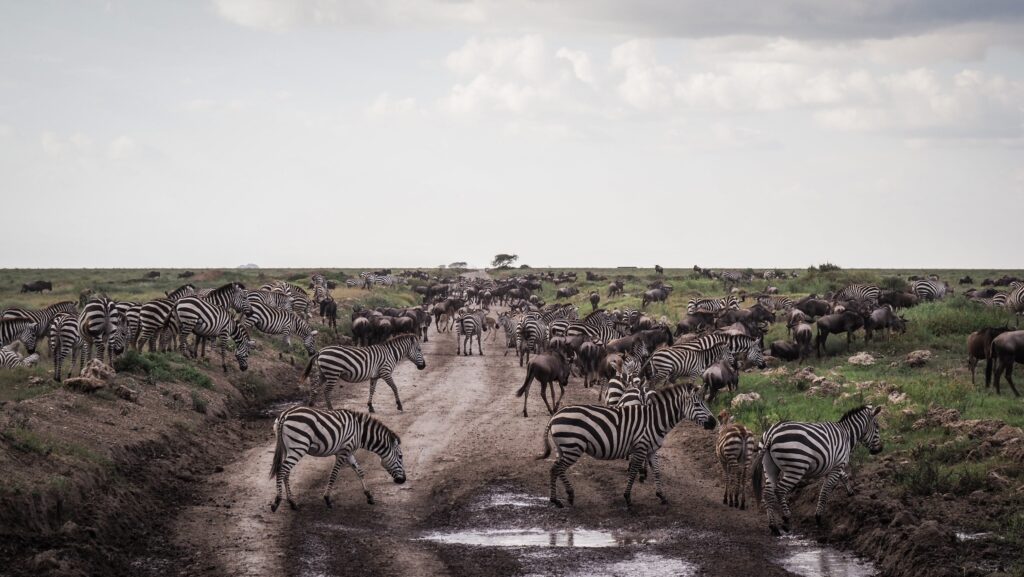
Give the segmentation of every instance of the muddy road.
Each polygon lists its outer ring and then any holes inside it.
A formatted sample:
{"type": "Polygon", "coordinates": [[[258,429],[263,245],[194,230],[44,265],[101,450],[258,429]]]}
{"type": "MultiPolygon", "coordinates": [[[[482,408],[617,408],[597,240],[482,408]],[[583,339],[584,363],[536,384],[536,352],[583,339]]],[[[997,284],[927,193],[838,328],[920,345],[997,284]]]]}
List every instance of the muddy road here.
{"type": "MultiPolygon", "coordinates": [[[[236,575],[649,575],[867,575],[871,570],[843,555],[796,539],[770,539],[761,513],[729,509],[722,505],[719,471],[713,460],[713,434],[684,422],[669,437],[661,452],[669,506],[660,505],[650,484],[636,484],[632,511],[623,504],[626,462],[600,462],[586,457],[570,471],[577,495],[576,507],[557,510],[547,504],[549,461],[536,461],[548,416],[535,385],[530,400],[531,418],[521,417],[522,401],[513,395],[525,376],[514,354],[503,356],[503,336],[484,342],[484,356],[456,357],[454,335],[432,333],[424,347],[428,367],[423,372],[404,362],[395,376],[406,411],[398,413],[389,387],[379,387],[375,400],[379,418],[401,435],[409,482],[395,486],[371,453],[358,454],[377,505],[367,505],[353,471],[343,470],[334,491],[334,509],[325,508],[321,495],[334,459],[303,458],[291,478],[300,510],[269,511],[276,488],[268,476],[274,447],[268,418],[265,440],[202,482],[201,498],[181,512],[173,526],[174,544],[195,554],[191,572],[236,575]]],[[[334,407],[365,410],[368,386],[364,383],[335,389],[334,407]]],[[[596,402],[596,389],[586,390],[574,379],[565,398],[570,403],[596,402]]]]}

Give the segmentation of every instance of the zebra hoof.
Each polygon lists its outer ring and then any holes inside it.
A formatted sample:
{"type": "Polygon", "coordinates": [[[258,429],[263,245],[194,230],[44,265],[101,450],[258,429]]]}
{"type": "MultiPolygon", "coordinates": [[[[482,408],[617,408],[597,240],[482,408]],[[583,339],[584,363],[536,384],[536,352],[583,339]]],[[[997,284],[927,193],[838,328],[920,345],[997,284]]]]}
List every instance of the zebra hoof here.
{"type": "Polygon", "coordinates": [[[368,412],[371,413],[375,413],[375,409],[374,409],[373,405],[368,405],[368,412]]]}
{"type": "Polygon", "coordinates": [[[331,500],[328,494],[323,496],[327,508],[333,508],[331,500]]]}
{"type": "Polygon", "coordinates": [[[781,533],[779,529],[776,525],[770,525],[770,530],[772,535],[776,537],[782,536],[781,535],[781,533]]]}
{"type": "Polygon", "coordinates": [[[563,508],[564,506],[562,502],[558,499],[557,498],[553,498],[549,501],[557,508],[563,508]]]}
{"type": "Polygon", "coordinates": [[[403,405],[400,403],[398,403],[397,406],[397,410],[401,412],[403,411],[403,405]]]}
{"type": "Polygon", "coordinates": [[[823,525],[823,523],[821,515],[815,515],[815,522],[817,527],[821,528],[823,525]]]}
{"type": "Polygon", "coordinates": [[[631,507],[631,495],[628,493],[624,493],[624,499],[626,503],[627,508],[631,507]]]}
{"type": "Polygon", "coordinates": [[[366,491],[365,494],[367,501],[368,505],[374,505],[375,503],[374,499],[369,491],[366,491]]]}
{"type": "Polygon", "coordinates": [[[656,495],[659,499],[662,505],[668,505],[669,503],[668,499],[661,493],[656,493],[656,495]]]}
{"type": "Polygon", "coordinates": [[[273,503],[271,505],[271,510],[272,512],[276,512],[279,506],[281,499],[280,497],[277,497],[273,503]]]}
{"type": "Polygon", "coordinates": [[[289,507],[290,505],[291,510],[295,511],[299,509],[296,503],[290,499],[288,499],[289,507]]]}
{"type": "Polygon", "coordinates": [[[790,519],[788,518],[784,518],[783,521],[782,525],[782,529],[787,532],[790,532],[791,528],[790,519]]]}

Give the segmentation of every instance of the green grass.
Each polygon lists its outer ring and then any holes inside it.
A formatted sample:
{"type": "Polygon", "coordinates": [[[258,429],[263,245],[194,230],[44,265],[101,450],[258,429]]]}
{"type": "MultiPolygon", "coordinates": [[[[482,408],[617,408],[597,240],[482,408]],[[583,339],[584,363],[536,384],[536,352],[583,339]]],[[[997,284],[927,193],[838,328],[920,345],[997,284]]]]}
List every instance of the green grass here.
{"type": "Polygon", "coordinates": [[[13,369],[0,369],[0,401],[20,401],[36,397],[50,392],[61,385],[55,382],[47,372],[47,368],[53,364],[45,362],[50,360],[46,358],[34,367],[17,367],[13,369]],[[32,377],[42,378],[41,384],[31,385],[28,381],[32,377]]]}
{"type": "Polygon", "coordinates": [[[150,382],[167,382],[174,381],[187,383],[207,389],[212,388],[213,382],[209,376],[177,353],[142,353],[133,350],[129,350],[115,361],[114,365],[117,372],[129,372],[147,376],[150,382]]]}

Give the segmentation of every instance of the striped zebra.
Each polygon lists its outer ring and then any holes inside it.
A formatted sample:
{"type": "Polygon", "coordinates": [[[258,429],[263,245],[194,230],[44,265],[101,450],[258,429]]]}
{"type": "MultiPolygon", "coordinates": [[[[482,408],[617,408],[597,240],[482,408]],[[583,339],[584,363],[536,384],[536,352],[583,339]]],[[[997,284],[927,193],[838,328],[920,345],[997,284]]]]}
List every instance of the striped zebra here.
{"type": "Polygon", "coordinates": [[[624,385],[622,380],[615,378],[609,379],[607,393],[605,397],[605,405],[609,407],[623,407],[648,404],[654,393],[654,391],[650,389],[643,383],[639,377],[633,377],[629,381],[629,386],[624,385]]]}
{"type": "Polygon", "coordinates": [[[250,304],[259,303],[269,306],[284,309],[291,309],[294,299],[283,290],[277,289],[265,290],[247,291],[246,296],[247,300],[250,304]]]}
{"type": "Polygon", "coordinates": [[[363,281],[363,288],[369,290],[376,286],[380,286],[390,288],[395,286],[398,282],[397,278],[389,274],[381,275],[373,273],[364,272],[360,273],[360,277],[363,281]]]}
{"type": "MultiPolygon", "coordinates": [[[[53,375],[54,380],[58,382],[62,381],[62,373],[64,361],[69,359],[69,367],[68,376],[72,376],[76,357],[75,353],[80,350],[81,340],[77,316],[65,313],[54,316],[51,328],[49,343],[54,368],[53,375]]],[[[84,367],[80,366],[79,371],[84,367]]]]}
{"type": "Polygon", "coordinates": [[[755,451],[755,440],[752,432],[741,424],[735,422],[734,418],[724,409],[719,415],[720,427],[717,436],[715,447],[716,455],[723,470],[725,485],[725,492],[723,496],[723,504],[745,510],[747,478],[755,451]]]}
{"type": "Polygon", "coordinates": [[[725,288],[739,284],[747,280],[747,276],[737,271],[725,271],[721,273],[721,279],[725,288]]]}
{"type": "Polygon", "coordinates": [[[370,380],[368,404],[369,413],[375,412],[372,401],[378,379],[384,379],[394,393],[398,411],[403,410],[397,387],[393,379],[393,373],[401,359],[409,359],[420,371],[426,367],[418,337],[414,335],[399,335],[383,343],[364,347],[346,346],[341,345],[325,347],[311,357],[302,376],[303,382],[308,378],[314,366],[319,370],[316,381],[310,388],[308,406],[314,406],[316,393],[323,387],[324,400],[329,409],[333,408],[330,398],[331,391],[338,379],[352,384],[370,380]]]}
{"type": "Polygon", "coordinates": [[[531,352],[535,354],[540,354],[547,345],[548,339],[548,328],[537,313],[526,313],[516,326],[516,348],[519,355],[520,366],[523,367],[524,357],[527,363],[529,363],[531,352]]]}
{"type": "Polygon", "coordinates": [[[882,407],[860,406],[849,411],[836,422],[809,423],[797,422],[780,422],[764,432],[754,460],[753,487],[755,497],[764,503],[767,510],[770,530],[776,536],[780,534],[780,509],[782,530],[788,531],[791,514],[788,501],[789,492],[803,480],[825,477],[818,497],[815,518],[819,525],[828,498],[836,483],[845,482],[846,469],[855,444],[859,442],[865,445],[871,454],[878,454],[883,448],[877,417],[882,407]]]}
{"type": "Polygon", "coordinates": [[[759,295],[756,299],[757,303],[771,311],[785,311],[787,312],[795,306],[795,302],[791,297],[776,295],[759,295]]]}
{"type": "Polygon", "coordinates": [[[854,284],[846,287],[836,293],[833,297],[832,302],[837,303],[845,301],[865,301],[873,306],[877,304],[881,294],[881,290],[877,285],[869,284],[854,284]]]}
{"type": "Polygon", "coordinates": [[[733,364],[734,368],[738,368],[738,359],[745,358],[748,363],[762,369],[766,367],[766,363],[764,359],[760,341],[752,337],[741,334],[724,334],[725,339],[728,344],[729,353],[733,358],[733,364]]]}
{"type": "Polygon", "coordinates": [[[82,341],[80,350],[83,369],[87,359],[97,358],[102,362],[112,363],[114,355],[123,352],[123,347],[118,347],[120,341],[115,336],[123,333],[122,325],[124,320],[117,307],[118,303],[106,297],[100,297],[88,301],[81,311],[78,318],[79,331],[82,341]],[[97,349],[98,356],[92,357],[94,345],[97,349]]]}
{"type": "Polygon", "coordinates": [[[504,331],[506,339],[505,353],[504,356],[507,356],[509,349],[516,349],[516,332],[517,322],[509,313],[503,312],[498,315],[497,325],[504,331]]]}
{"type": "Polygon", "coordinates": [[[36,323],[37,339],[45,336],[49,333],[52,322],[55,317],[60,314],[65,313],[74,315],[78,315],[77,303],[70,301],[62,301],[38,310],[33,310],[15,307],[4,311],[0,319],[18,319],[31,321],[36,323]]]}
{"type": "Polygon", "coordinates": [[[476,337],[479,354],[483,356],[481,341],[481,334],[487,330],[487,326],[485,321],[486,313],[482,310],[478,310],[465,313],[457,318],[456,323],[456,331],[457,355],[464,354],[468,356],[472,356],[472,341],[474,336],[476,337]]]}
{"type": "Polygon", "coordinates": [[[166,298],[175,301],[186,296],[196,296],[196,287],[191,284],[185,284],[169,292],[165,292],[166,298]]]}
{"type": "Polygon", "coordinates": [[[683,345],[676,345],[662,348],[654,352],[645,367],[650,382],[654,383],[673,382],[679,378],[693,380],[702,375],[706,369],[724,358],[730,362],[735,362],[729,350],[728,342],[722,340],[709,347],[701,349],[693,348],[688,348],[683,345]]]}
{"type": "Polygon", "coordinates": [[[403,484],[406,479],[399,436],[376,419],[367,414],[343,410],[325,410],[307,407],[295,406],[283,411],[274,422],[276,445],[270,476],[276,478],[276,497],[270,509],[275,513],[282,499],[282,487],[289,506],[294,510],[298,508],[293,499],[290,484],[290,472],[303,456],[325,457],[334,456],[335,460],[323,498],[327,507],[332,509],[331,492],[342,467],[347,464],[354,470],[359,480],[368,504],[374,504],[374,500],[364,481],[365,474],[355,457],[355,452],[360,449],[375,453],[380,457],[382,466],[392,477],[396,484],[403,484]]]}
{"type": "Polygon", "coordinates": [[[739,300],[733,295],[729,295],[725,297],[716,299],[710,298],[693,298],[688,301],[687,308],[687,314],[691,315],[699,313],[710,313],[717,314],[726,310],[740,310],[740,305],[739,300]]]}
{"type": "Polygon", "coordinates": [[[38,363],[39,357],[38,353],[33,353],[27,356],[23,356],[14,351],[3,348],[0,348],[0,368],[12,369],[19,367],[33,367],[38,363]]]}
{"type": "Polygon", "coordinates": [[[689,419],[709,430],[715,429],[716,420],[702,399],[682,387],[672,386],[661,390],[654,394],[648,405],[618,408],[595,405],[585,405],[562,408],[552,416],[544,432],[544,452],[537,460],[545,459],[551,455],[551,439],[557,451],[557,458],[550,472],[550,500],[557,508],[563,506],[557,495],[557,481],[561,479],[565,487],[569,504],[574,503],[574,492],[566,472],[584,453],[601,460],[615,460],[629,458],[628,479],[624,496],[627,506],[631,506],[631,490],[637,476],[646,465],[654,471],[657,496],[663,504],[668,502],[662,491],[660,467],[657,453],[668,433],[683,419],[689,419]]]}
{"type": "MultiPolygon", "coordinates": [[[[184,297],[174,303],[173,321],[178,328],[179,348],[181,354],[197,358],[199,351],[200,337],[216,340],[220,353],[223,371],[227,373],[226,355],[228,337],[235,343],[235,356],[241,371],[246,371],[248,367],[248,355],[254,343],[244,325],[236,321],[228,310],[203,298],[197,297],[184,297]],[[190,351],[188,345],[188,336],[193,333],[197,336],[195,345],[190,351]]],[[[205,358],[205,341],[201,355],[205,358]]],[[[244,301],[247,308],[251,312],[248,301],[244,301]]]]}
{"type": "Polygon", "coordinates": [[[354,279],[347,279],[345,282],[347,288],[354,288],[363,286],[364,282],[360,280],[354,279]]]}
{"type": "Polygon", "coordinates": [[[925,301],[942,300],[950,289],[948,285],[944,282],[929,280],[917,280],[912,283],[912,291],[920,300],[925,301]]]}
{"type": "Polygon", "coordinates": [[[317,352],[315,344],[317,331],[312,329],[305,319],[297,315],[290,310],[267,305],[261,301],[250,302],[251,312],[245,317],[247,325],[267,334],[274,335],[283,335],[286,346],[291,347],[290,337],[294,334],[301,339],[306,350],[309,355],[313,355],[317,352]]]}
{"type": "Polygon", "coordinates": [[[1011,290],[1006,298],[1005,306],[1008,310],[1016,315],[1016,322],[1019,327],[1020,318],[1024,313],[1024,284],[1016,281],[1010,284],[1011,290]]]}
{"type": "Polygon", "coordinates": [[[998,292],[991,297],[971,297],[971,301],[985,305],[990,307],[1005,308],[1010,293],[998,292]]]}

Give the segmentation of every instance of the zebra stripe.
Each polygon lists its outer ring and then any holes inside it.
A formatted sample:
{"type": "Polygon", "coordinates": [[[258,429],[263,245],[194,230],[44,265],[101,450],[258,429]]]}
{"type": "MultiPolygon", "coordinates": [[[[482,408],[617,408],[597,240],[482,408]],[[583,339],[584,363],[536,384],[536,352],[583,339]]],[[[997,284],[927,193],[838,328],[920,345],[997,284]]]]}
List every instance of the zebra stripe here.
{"type": "Polygon", "coordinates": [[[649,380],[653,383],[673,382],[681,377],[692,381],[701,375],[708,367],[724,358],[730,362],[734,362],[729,350],[728,342],[724,340],[704,349],[693,349],[680,345],[662,348],[654,352],[646,365],[649,375],[649,380]]]}
{"type": "Polygon", "coordinates": [[[747,477],[755,450],[755,443],[753,433],[745,427],[737,423],[731,422],[727,412],[723,411],[720,417],[721,426],[718,433],[715,448],[716,455],[723,469],[725,485],[725,492],[723,496],[723,504],[744,509],[746,496],[747,477]]]}
{"type": "MultiPolygon", "coordinates": [[[[69,360],[69,367],[68,376],[72,376],[76,357],[75,353],[80,349],[82,342],[80,335],[77,316],[63,313],[54,317],[49,340],[49,344],[54,366],[54,380],[58,382],[62,381],[62,370],[65,359],[69,360]]],[[[80,366],[79,371],[84,367],[80,366]]]]}
{"type": "Polygon", "coordinates": [[[46,336],[49,332],[53,320],[57,315],[65,313],[74,315],[78,315],[77,303],[70,301],[62,301],[38,310],[32,310],[15,307],[5,310],[0,318],[5,319],[18,319],[31,321],[37,323],[37,339],[46,336]]]}
{"type": "Polygon", "coordinates": [[[778,310],[789,311],[796,305],[792,298],[786,296],[770,295],[762,295],[757,297],[757,302],[766,308],[772,311],[780,311],[778,310]]]}
{"type": "Polygon", "coordinates": [[[938,300],[943,299],[948,290],[948,286],[943,282],[928,280],[919,280],[912,283],[912,292],[917,295],[919,299],[927,301],[938,300]]]}
{"type": "MultiPolygon", "coordinates": [[[[247,358],[253,343],[247,330],[243,324],[236,322],[229,311],[201,297],[185,297],[174,303],[174,321],[178,327],[179,349],[182,354],[196,358],[198,351],[200,337],[216,339],[222,362],[222,369],[227,372],[226,359],[227,339],[231,338],[236,345],[235,356],[241,371],[247,370],[248,366],[247,358]],[[190,352],[188,346],[188,336],[193,333],[197,336],[195,345],[190,352]]],[[[246,308],[251,312],[250,304],[245,300],[246,308]]],[[[205,342],[202,355],[205,356],[205,342]]]]}
{"type": "Polygon", "coordinates": [[[6,349],[0,348],[0,368],[12,369],[19,367],[30,367],[35,366],[39,359],[38,353],[33,353],[24,357],[17,352],[6,349]]]}
{"type": "Polygon", "coordinates": [[[276,497],[271,507],[272,512],[276,511],[282,499],[282,487],[291,508],[296,509],[290,486],[290,472],[303,456],[325,457],[334,456],[335,460],[323,498],[328,508],[332,507],[330,494],[343,465],[348,464],[357,474],[368,504],[374,504],[374,499],[364,483],[364,473],[355,458],[355,451],[362,449],[376,453],[381,459],[382,466],[392,477],[395,483],[402,484],[406,479],[399,437],[379,421],[366,414],[343,410],[326,410],[297,406],[283,411],[274,422],[276,445],[270,476],[276,478],[276,497]]]}
{"type": "Polygon", "coordinates": [[[308,354],[313,356],[316,352],[315,337],[318,331],[312,330],[307,321],[290,310],[267,305],[260,301],[250,302],[251,312],[246,317],[246,323],[264,333],[274,335],[282,335],[287,346],[291,346],[290,336],[294,334],[301,339],[308,354]]]}
{"type": "Polygon", "coordinates": [[[483,355],[481,343],[481,333],[487,330],[485,319],[486,313],[483,310],[466,313],[456,319],[456,327],[457,355],[464,353],[468,356],[472,356],[472,340],[474,336],[476,337],[479,354],[483,355]]]}
{"type": "Polygon", "coordinates": [[[791,514],[787,495],[801,481],[825,476],[819,495],[815,515],[819,525],[828,497],[836,483],[843,481],[853,447],[859,442],[864,444],[873,455],[883,449],[876,418],[882,407],[862,406],[849,411],[837,422],[810,423],[796,422],[781,422],[764,431],[754,462],[753,484],[755,497],[763,500],[768,513],[769,525],[773,534],[779,535],[779,513],[781,509],[782,529],[788,531],[791,514]]]}
{"type": "Polygon", "coordinates": [[[303,381],[307,380],[315,364],[318,370],[317,381],[311,386],[308,402],[309,406],[314,406],[316,393],[323,387],[324,400],[329,409],[333,408],[329,396],[338,378],[349,383],[357,383],[370,380],[370,388],[367,406],[370,412],[374,412],[372,401],[378,379],[384,379],[394,393],[398,411],[403,410],[397,387],[393,379],[393,372],[400,361],[405,357],[413,362],[420,371],[426,366],[418,338],[414,335],[401,335],[390,339],[385,343],[363,347],[347,346],[331,346],[323,348],[311,358],[303,374],[303,381]]]}
{"type": "Polygon", "coordinates": [[[699,312],[716,314],[727,309],[740,310],[740,305],[739,300],[733,294],[725,297],[716,299],[708,298],[693,298],[688,301],[687,308],[687,314],[693,315],[699,312]]]}
{"type": "Polygon", "coordinates": [[[1012,312],[1018,317],[1017,321],[1019,326],[1019,317],[1024,314],[1024,284],[1014,281],[1016,282],[1011,283],[1012,290],[1006,298],[1005,307],[1012,312]]]}
{"type": "Polygon", "coordinates": [[[881,290],[878,286],[870,284],[854,284],[846,287],[836,293],[832,299],[833,303],[845,301],[866,301],[874,305],[877,304],[881,294],[881,290]]]}
{"type": "Polygon", "coordinates": [[[529,362],[531,352],[538,355],[546,345],[548,341],[548,329],[546,325],[536,313],[526,313],[516,327],[516,346],[519,356],[520,366],[523,366],[524,356],[527,363],[529,362]]]}
{"type": "Polygon", "coordinates": [[[538,459],[545,459],[552,453],[548,435],[557,449],[557,458],[550,472],[550,500],[556,507],[563,507],[557,495],[557,481],[561,479],[566,489],[569,503],[574,502],[574,491],[566,472],[583,454],[602,460],[630,458],[629,475],[624,496],[628,507],[631,503],[631,490],[637,475],[645,465],[654,469],[657,496],[664,503],[668,502],[662,491],[660,468],[657,454],[667,434],[683,419],[689,419],[709,430],[715,427],[715,419],[702,400],[682,387],[668,387],[654,394],[648,405],[617,408],[594,405],[586,405],[562,408],[551,417],[544,433],[544,453],[538,459]]]}
{"type": "Polygon", "coordinates": [[[121,331],[123,319],[117,308],[118,303],[106,297],[89,300],[82,309],[78,318],[79,332],[82,340],[81,351],[81,365],[84,369],[86,359],[92,359],[93,346],[96,346],[98,354],[96,358],[109,363],[113,360],[114,354],[119,354],[123,351],[123,347],[118,350],[118,339],[113,338],[121,331]]]}

